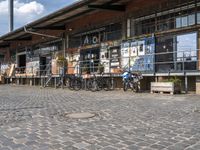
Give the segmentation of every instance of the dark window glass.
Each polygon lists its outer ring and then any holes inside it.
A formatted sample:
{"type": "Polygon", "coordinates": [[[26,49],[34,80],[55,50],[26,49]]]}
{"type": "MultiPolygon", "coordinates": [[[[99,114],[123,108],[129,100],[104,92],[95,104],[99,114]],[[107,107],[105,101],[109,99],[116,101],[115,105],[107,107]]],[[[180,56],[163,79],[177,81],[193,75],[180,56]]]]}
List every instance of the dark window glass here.
{"type": "Polygon", "coordinates": [[[172,37],[162,37],[157,39],[156,50],[156,71],[159,72],[168,72],[174,70],[174,61],[173,63],[174,58],[173,54],[174,48],[174,38],[172,37]]]}

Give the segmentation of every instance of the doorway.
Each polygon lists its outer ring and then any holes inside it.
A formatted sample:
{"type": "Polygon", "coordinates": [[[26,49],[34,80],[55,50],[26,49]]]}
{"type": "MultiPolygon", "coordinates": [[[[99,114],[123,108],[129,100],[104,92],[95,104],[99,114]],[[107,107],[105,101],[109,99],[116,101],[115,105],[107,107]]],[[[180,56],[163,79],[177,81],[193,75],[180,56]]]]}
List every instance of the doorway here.
{"type": "Polygon", "coordinates": [[[46,66],[47,63],[45,62],[47,61],[46,58],[47,57],[40,57],[40,70],[41,74],[45,74],[46,66]]]}

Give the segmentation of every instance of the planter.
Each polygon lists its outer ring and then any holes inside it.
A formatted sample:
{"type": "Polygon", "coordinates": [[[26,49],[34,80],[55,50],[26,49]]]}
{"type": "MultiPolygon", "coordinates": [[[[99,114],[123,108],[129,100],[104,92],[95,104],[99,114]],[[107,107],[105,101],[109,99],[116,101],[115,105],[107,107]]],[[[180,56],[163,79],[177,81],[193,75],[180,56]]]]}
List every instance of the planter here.
{"type": "Polygon", "coordinates": [[[197,76],[196,83],[196,94],[200,95],[200,78],[198,77],[197,76]]]}
{"type": "Polygon", "coordinates": [[[172,82],[152,82],[151,85],[151,93],[153,93],[157,92],[162,93],[167,92],[171,94],[180,93],[181,91],[181,86],[172,82]]]}
{"type": "Polygon", "coordinates": [[[0,75],[0,84],[5,84],[5,80],[4,76],[0,75]]]}

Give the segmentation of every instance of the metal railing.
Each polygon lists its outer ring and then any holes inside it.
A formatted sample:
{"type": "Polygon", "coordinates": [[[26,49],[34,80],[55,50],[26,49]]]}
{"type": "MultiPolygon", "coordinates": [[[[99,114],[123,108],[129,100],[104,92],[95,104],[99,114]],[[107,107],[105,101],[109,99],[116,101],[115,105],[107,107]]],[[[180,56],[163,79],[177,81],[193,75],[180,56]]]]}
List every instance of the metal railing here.
{"type": "MultiPolygon", "coordinates": [[[[93,59],[83,60],[85,61],[79,60],[73,63],[75,65],[66,66],[66,74],[74,74],[81,75],[84,73],[88,74],[99,73],[103,72],[106,73],[120,73],[120,70],[126,70],[135,72],[150,73],[158,73],[163,72],[161,73],[178,72],[185,72],[190,71],[194,72],[200,71],[200,59],[199,61],[200,51],[198,50],[190,50],[186,51],[179,51],[169,52],[155,53],[147,54],[139,56],[117,57],[113,58],[93,59]],[[115,60],[117,65],[112,64],[113,60],[115,60]]],[[[60,75],[65,74],[63,67],[59,67],[53,68],[51,62],[50,64],[37,66],[38,67],[16,67],[13,75],[41,76],[60,75]]],[[[2,67],[1,73],[5,72],[2,67]]],[[[70,63],[72,64],[69,60],[68,64],[70,63]]]]}

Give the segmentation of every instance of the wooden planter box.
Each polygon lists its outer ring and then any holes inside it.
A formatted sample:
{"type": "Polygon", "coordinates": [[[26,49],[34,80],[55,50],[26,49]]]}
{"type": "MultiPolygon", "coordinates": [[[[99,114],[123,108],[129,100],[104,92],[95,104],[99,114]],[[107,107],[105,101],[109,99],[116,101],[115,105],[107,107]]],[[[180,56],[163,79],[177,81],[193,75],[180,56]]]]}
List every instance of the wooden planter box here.
{"type": "Polygon", "coordinates": [[[5,80],[4,76],[0,75],[0,84],[5,84],[5,80]]]}
{"type": "Polygon", "coordinates": [[[172,82],[152,82],[151,85],[151,93],[157,93],[155,92],[162,93],[166,93],[164,92],[168,93],[173,94],[182,92],[181,91],[181,86],[179,85],[177,85],[172,82]]]}
{"type": "Polygon", "coordinates": [[[196,94],[200,95],[200,78],[197,78],[196,81],[196,94]]]}

